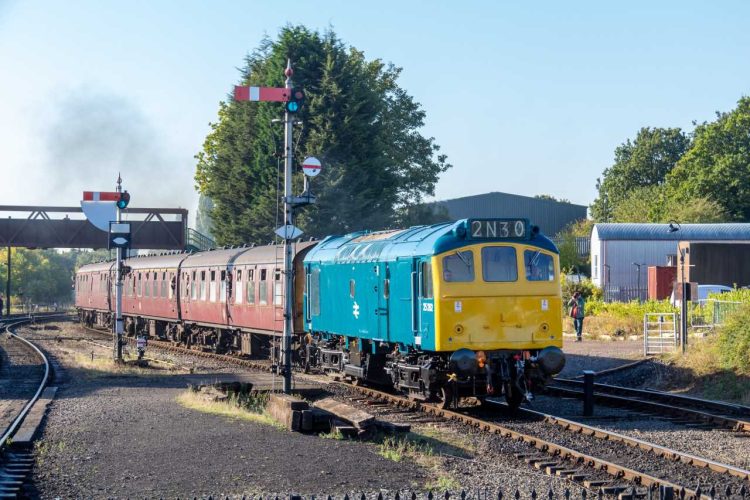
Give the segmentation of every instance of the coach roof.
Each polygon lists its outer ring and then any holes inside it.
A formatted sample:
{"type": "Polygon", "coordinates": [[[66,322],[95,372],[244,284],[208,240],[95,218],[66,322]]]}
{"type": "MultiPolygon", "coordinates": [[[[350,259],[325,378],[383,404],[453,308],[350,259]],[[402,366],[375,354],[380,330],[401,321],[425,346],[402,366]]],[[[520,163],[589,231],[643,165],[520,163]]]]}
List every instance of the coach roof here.
{"type": "Polygon", "coordinates": [[[745,241],[750,240],[750,223],[720,223],[688,224],[674,225],[680,229],[672,232],[669,231],[669,224],[645,223],[600,223],[594,225],[591,236],[596,236],[600,240],[661,240],[686,241],[745,241]]]}

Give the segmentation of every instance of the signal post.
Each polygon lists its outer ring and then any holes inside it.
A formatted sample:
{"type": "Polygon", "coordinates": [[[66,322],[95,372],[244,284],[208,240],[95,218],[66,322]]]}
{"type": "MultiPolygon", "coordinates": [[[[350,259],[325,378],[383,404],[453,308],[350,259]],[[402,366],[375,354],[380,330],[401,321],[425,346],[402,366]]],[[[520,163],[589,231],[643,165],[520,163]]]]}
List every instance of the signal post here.
{"type": "MultiPolygon", "coordinates": [[[[284,129],[284,224],[274,232],[284,240],[284,283],[285,289],[284,312],[284,323],[282,340],[283,384],[283,391],[288,394],[292,389],[292,349],[293,317],[292,307],[294,302],[293,287],[293,241],[301,235],[302,231],[293,225],[294,208],[314,203],[315,199],[307,188],[307,178],[305,193],[298,197],[293,196],[292,189],[293,165],[293,126],[294,116],[300,109],[304,100],[304,93],[301,89],[293,88],[292,79],[293,71],[289,60],[285,72],[285,87],[281,88],[235,86],[234,98],[239,101],[285,102],[284,129]]],[[[320,162],[316,168],[314,176],[320,171],[320,162]]],[[[306,168],[305,173],[309,175],[306,168]]]]}

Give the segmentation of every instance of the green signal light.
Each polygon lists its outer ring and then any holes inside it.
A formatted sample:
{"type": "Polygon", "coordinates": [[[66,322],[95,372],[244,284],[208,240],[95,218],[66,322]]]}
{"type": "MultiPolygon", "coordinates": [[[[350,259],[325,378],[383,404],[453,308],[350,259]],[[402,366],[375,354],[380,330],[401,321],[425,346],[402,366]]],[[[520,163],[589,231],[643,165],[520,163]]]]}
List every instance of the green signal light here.
{"type": "Polygon", "coordinates": [[[130,196],[128,192],[126,191],[125,191],[120,194],[120,198],[117,200],[116,204],[119,209],[125,209],[128,205],[130,200],[130,196]]]}
{"type": "Polygon", "coordinates": [[[300,104],[296,101],[290,101],[286,103],[286,108],[287,112],[292,113],[296,113],[298,112],[300,108],[300,104]]]}

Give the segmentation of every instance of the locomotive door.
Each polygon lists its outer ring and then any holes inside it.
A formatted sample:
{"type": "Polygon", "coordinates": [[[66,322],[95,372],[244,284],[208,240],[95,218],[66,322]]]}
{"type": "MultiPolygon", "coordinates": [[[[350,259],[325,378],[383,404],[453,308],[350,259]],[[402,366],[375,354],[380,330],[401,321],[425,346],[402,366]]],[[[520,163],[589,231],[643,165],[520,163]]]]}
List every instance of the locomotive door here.
{"type": "Polygon", "coordinates": [[[389,281],[388,274],[389,270],[387,264],[382,262],[378,262],[373,264],[369,287],[371,291],[372,303],[375,312],[376,322],[376,328],[373,334],[373,338],[390,341],[389,328],[389,311],[388,307],[389,293],[389,281]]]}
{"type": "Polygon", "coordinates": [[[420,346],[425,345],[433,345],[434,341],[432,337],[432,333],[435,329],[434,306],[434,299],[432,277],[432,270],[430,257],[426,257],[418,261],[417,268],[418,289],[417,310],[418,321],[416,326],[418,331],[415,334],[415,344],[420,346]]]}

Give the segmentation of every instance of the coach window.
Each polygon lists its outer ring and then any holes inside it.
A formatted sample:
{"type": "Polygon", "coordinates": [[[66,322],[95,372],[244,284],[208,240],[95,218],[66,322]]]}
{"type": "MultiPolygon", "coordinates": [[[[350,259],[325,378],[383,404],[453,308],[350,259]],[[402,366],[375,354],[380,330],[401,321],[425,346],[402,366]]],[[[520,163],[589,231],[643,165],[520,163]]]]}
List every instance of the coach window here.
{"type": "Polygon", "coordinates": [[[255,304],[255,287],[254,274],[255,274],[253,269],[249,269],[247,276],[247,302],[250,306],[255,304]]]}
{"type": "Polygon", "coordinates": [[[430,262],[421,262],[421,287],[420,289],[422,298],[430,299],[433,298],[432,268],[430,262]]]}
{"type": "Polygon", "coordinates": [[[474,281],[474,271],[473,252],[469,250],[465,251],[458,251],[443,258],[443,279],[447,282],[470,282],[474,281]]]}
{"type": "Polygon", "coordinates": [[[483,279],[487,282],[513,282],[518,280],[518,274],[516,252],[515,248],[498,246],[499,247],[486,247],[482,249],[482,259],[483,279]]]}
{"type": "Polygon", "coordinates": [[[227,294],[227,290],[226,271],[222,270],[220,274],[220,280],[221,278],[220,287],[220,302],[224,303],[226,302],[227,294]]]}
{"type": "Polygon", "coordinates": [[[350,279],[349,284],[349,294],[351,298],[355,298],[356,284],[354,279],[350,279]]]}
{"type": "Polygon", "coordinates": [[[205,302],[206,298],[206,271],[201,271],[200,274],[200,300],[205,302]]]}
{"type": "Polygon", "coordinates": [[[191,292],[191,299],[196,301],[198,294],[196,282],[196,275],[197,275],[196,271],[192,271],[191,292]]]}
{"type": "Polygon", "coordinates": [[[159,297],[160,293],[159,289],[158,272],[155,271],[153,274],[153,297],[159,297]]]}
{"type": "Polygon", "coordinates": [[[166,299],[167,295],[167,289],[168,285],[166,272],[162,272],[161,293],[161,297],[166,299]]]}
{"type": "Polygon", "coordinates": [[[216,302],[217,297],[216,296],[217,289],[216,278],[216,271],[210,271],[209,292],[209,298],[210,302],[216,302]]]}
{"type": "Polygon", "coordinates": [[[169,275],[169,279],[168,298],[171,300],[173,297],[176,290],[177,283],[176,280],[175,273],[170,272],[169,275]]]}
{"type": "Polygon", "coordinates": [[[267,274],[267,269],[261,269],[260,272],[259,297],[259,305],[268,305],[268,297],[267,274]]]}
{"type": "Polygon", "coordinates": [[[526,279],[529,281],[546,281],[550,282],[555,280],[554,263],[552,256],[538,251],[526,250],[524,253],[524,259],[526,274],[526,279]]]}
{"type": "Polygon", "coordinates": [[[244,290],[242,284],[242,270],[236,270],[235,275],[236,275],[235,282],[235,288],[234,292],[235,298],[235,303],[240,304],[243,302],[243,298],[244,290]]]}
{"type": "Polygon", "coordinates": [[[277,269],[274,273],[274,305],[282,305],[283,299],[283,284],[281,278],[281,271],[277,269]]]}
{"type": "Polygon", "coordinates": [[[320,316],[320,268],[314,268],[311,273],[310,278],[310,312],[311,316],[320,316]]]}
{"type": "Polygon", "coordinates": [[[143,290],[144,297],[148,297],[150,296],[151,288],[150,277],[150,273],[146,272],[144,277],[143,290]]]}

